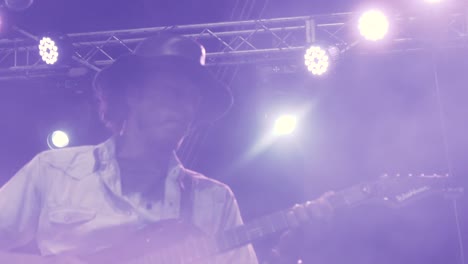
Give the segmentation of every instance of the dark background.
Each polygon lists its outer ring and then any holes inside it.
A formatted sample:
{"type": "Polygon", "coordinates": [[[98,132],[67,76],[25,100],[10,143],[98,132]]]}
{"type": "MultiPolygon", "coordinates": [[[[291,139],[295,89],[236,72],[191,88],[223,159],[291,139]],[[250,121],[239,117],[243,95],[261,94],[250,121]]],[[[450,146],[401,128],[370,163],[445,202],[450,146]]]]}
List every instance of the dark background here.
{"type": "MultiPolygon", "coordinates": [[[[324,78],[315,79],[302,72],[286,75],[262,74],[258,65],[241,65],[231,86],[237,102],[228,116],[189,142],[196,142],[194,150],[186,159],[189,167],[230,185],[236,193],[245,221],[316,197],[327,190],[338,190],[360,182],[378,178],[382,174],[435,173],[452,175],[457,186],[466,186],[468,181],[468,139],[466,135],[468,107],[468,49],[440,49],[396,54],[359,54],[351,52],[342,57],[333,71],[324,78]],[[302,119],[297,133],[291,137],[281,139],[258,152],[252,152],[267,132],[272,107],[292,101],[309,109],[302,119]]],[[[398,210],[369,205],[341,212],[327,225],[307,225],[290,238],[291,255],[296,254],[309,263],[414,263],[461,263],[455,216],[451,201],[438,196],[425,199],[398,210]]],[[[50,31],[75,32],[248,19],[262,17],[280,17],[359,10],[364,4],[358,1],[246,1],[187,1],[144,1],[36,0],[33,6],[24,12],[13,13],[12,18],[19,26],[36,34],[50,31]]],[[[65,127],[71,135],[72,145],[95,144],[110,136],[97,119],[90,83],[92,75],[79,79],[67,80],[56,78],[0,82],[0,184],[4,182],[37,153],[47,149],[46,136],[52,129],[65,127]]],[[[468,212],[466,197],[462,197],[458,202],[461,232],[466,245],[468,212]]],[[[425,2],[414,0],[392,2],[391,9],[415,13],[425,2]]],[[[271,247],[278,243],[278,235],[255,243],[259,257],[265,260],[271,247]]]]}

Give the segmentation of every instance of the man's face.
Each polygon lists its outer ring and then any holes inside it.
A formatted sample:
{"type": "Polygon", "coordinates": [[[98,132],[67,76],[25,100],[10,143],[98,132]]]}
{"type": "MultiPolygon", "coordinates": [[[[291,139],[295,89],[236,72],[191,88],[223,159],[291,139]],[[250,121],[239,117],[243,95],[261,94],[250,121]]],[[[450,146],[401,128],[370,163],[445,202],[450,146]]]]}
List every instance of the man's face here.
{"type": "Polygon", "coordinates": [[[158,147],[175,149],[180,141],[186,134],[190,125],[193,120],[201,98],[199,88],[192,81],[181,74],[169,73],[158,73],[148,77],[140,84],[142,89],[136,89],[142,92],[129,99],[129,105],[130,109],[129,118],[133,120],[137,128],[137,133],[146,143],[157,145],[158,147]]]}

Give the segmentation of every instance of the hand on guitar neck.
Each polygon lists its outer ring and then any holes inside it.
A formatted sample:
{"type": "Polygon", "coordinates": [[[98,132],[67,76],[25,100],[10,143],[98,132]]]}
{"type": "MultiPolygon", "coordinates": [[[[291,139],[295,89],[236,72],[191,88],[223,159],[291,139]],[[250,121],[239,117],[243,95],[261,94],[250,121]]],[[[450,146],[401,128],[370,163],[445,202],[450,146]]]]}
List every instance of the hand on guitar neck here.
{"type": "Polygon", "coordinates": [[[333,205],[328,200],[336,194],[332,191],[330,191],[325,193],[321,196],[318,199],[306,202],[303,206],[304,206],[310,219],[311,220],[322,221],[326,221],[330,220],[333,215],[334,209],[333,205]]]}
{"type": "MultiPolygon", "coordinates": [[[[333,199],[335,193],[331,191],[325,193],[317,199],[305,203],[301,205],[296,205],[291,209],[296,212],[304,209],[308,216],[308,220],[312,224],[307,225],[308,235],[313,234],[318,236],[320,232],[316,230],[321,230],[329,226],[329,224],[334,214],[334,208],[328,199],[333,199]]],[[[305,235],[301,225],[286,231],[281,234],[278,244],[272,249],[267,257],[266,263],[283,264],[299,263],[300,255],[300,250],[294,247],[295,243],[293,242],[305,235]]]]}

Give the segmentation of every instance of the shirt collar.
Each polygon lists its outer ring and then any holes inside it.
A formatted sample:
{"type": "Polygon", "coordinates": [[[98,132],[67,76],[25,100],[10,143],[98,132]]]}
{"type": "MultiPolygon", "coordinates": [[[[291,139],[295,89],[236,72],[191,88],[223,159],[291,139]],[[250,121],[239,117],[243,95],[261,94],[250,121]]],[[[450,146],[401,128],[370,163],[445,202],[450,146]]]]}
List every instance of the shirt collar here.
{"type": "MultiPolygon", "coordinates": [[[[104,142],[96,146],[94,153],[96,161],[94,171],[100,173],[103,178],[104,182],[115,192],[121,194],[120,175],[118,168],[118,164],[116,158],[116,140],[115,135],[104,142]]],[[[179,181],[179,183],[182,183],[183,178],[185,175],[185,169],[174,151],[170,158],[169,165],[166,177],[166,180],[179,181]]]]}

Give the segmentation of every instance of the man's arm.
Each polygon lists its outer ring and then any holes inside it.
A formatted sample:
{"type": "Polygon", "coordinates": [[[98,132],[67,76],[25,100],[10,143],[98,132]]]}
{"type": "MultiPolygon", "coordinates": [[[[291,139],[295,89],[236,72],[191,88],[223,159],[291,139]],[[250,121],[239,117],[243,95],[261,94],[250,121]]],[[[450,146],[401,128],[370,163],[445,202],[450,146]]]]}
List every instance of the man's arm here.
{"type": "Polygon", "coordinates": [[[41,173],[40,170],[39,158],[37,157],[27,164],[3,186],[0,189],[0,251],[5,252],[29,243],[34,237],[37,227],[41,201],[39,192],[36,181],[37,175],[41,173]]]}

